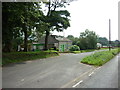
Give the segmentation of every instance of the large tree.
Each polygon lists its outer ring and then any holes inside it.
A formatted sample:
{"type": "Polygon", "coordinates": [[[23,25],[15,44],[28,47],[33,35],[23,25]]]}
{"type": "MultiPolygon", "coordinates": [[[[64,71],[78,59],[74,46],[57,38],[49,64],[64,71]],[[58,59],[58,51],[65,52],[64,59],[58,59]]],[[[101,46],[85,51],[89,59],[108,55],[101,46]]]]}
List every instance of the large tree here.
{"type": "Polygon", "coordinates": [[[69,3],[71,1],[69,0],[66,2],[65,2],[62,0],[49,0],[49,1],[45,3],[48,8],[47,14],[43,20],[44,22],[48,23],[48,27],[47,25],[48,28],[44,31],[46,32],[45,41],[45,50],[46,50],[49,48],[47,47],[48,43],[48,37],[50,33],[50,31],[52,31],[57,30],[58,32],[63,31],[63,30],[68,28],[70,25],[68,16],[69,17],[70,17],[70,13],[66,10],[57,10],[57,8],[61,8],[66,6],[65,5],[69,3]]]}
{"type": "Polygon", "coordinates": [[[2,3],[2,42],[3,46],[2,44],[3,48],[3,51],[6,52],[10,52],[12,48],[12,40],[18,36],[19,36],[19,31],[20,27],[19,29],[16,27],[18,23],[19,19],[18,18],[14,18],[18,16],[19,18],[19,14],[15,11],[19,11],[19,9],[18,9],[16,4],[14,3],[2,3]]]}
{"type": "Polygon", "coordinates": [[[31,36],[33,30],[35,30],[35,29],[39,31],[43,29],[40,29],[41,24],[43,24],[41,20],[41,19],[43,15],[42,11],[40,9],[40,5],[39,3],[29,2],[25,2],[17,3],[19,2],[13,3],[13,2],[11,3],[3,3],[2,6],[3,11],[2,16],[3,16],[2,20],[3,24],[3,51],[10,52],[12,47],[12,41],[16,41],[17,40],[13,40],[20,36],[24,38],[24,51],[27,51],[28,38],[31,36]]]}
{"type": "Polygon", "coordinates": [[[99,37],[98,39],[98,43],[100,43],[104,46],[108,46],[109,42],[107,38],[105,37],[99,37]]]}
{"type": "Polygon", "coordinates": [[[97,41],[98,37],[94,31],[90,31],[87,29],[86,28],[85,32],[81,32],[80,35],[79,40],[80,38],[80,42],[79,45],[81,49],[95,49],[97,45],[97,41]]]}

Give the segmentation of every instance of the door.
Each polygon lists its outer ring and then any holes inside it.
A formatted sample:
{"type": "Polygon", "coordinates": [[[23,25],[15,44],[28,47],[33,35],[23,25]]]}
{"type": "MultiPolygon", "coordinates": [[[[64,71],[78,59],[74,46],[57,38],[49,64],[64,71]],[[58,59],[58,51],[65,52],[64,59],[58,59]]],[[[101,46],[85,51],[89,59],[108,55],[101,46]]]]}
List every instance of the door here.
{"type": "Polygon", "coordinates": [[[65,47],[63,43],[61,46],[60,44],[60,51],[64,52],[64,49],[65,47]]]}

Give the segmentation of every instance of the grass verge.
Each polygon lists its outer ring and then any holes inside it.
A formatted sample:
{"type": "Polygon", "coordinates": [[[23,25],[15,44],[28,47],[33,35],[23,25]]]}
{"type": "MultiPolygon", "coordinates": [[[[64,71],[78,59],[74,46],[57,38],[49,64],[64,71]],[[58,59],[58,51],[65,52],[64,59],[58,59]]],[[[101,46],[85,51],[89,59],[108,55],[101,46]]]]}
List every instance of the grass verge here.
{"type": "Polygon", "coordinates": [[[84,59],[80,62],[83,63],[96,66],[100,66],[112,59],[112,58],[120,52],[120,49],[114,49],[110,51],[105,51],[97,52],[91,55],[84,58],[82,58],[84,59]]]}
{"type": "Polygon", "coordinates": [[[74,54],[78,53],[91,52],[97,50],[95,49],[89,49],[87,50],[74,51],[70,51],[60,52],[58,53],[76,53],[74,54]]]}
{"type": "Polygon", "coordinates": [[[71,52],[76,54],[77,53],[81,53],[81,51],[73,51],[71,52]]]}
{"type": "Polygon", "coordinates": [[[18,52],[4,53],[2,55],[2,64],[3,66],[8,64],[11,63],[15,63],[29,60],[32,60],[45,58],[54,56],[58,56],[60,54],[58,52],[50,51],[37,51],[35,52],[18,52]]]}
{"type": "Polygon", "coordinates": [[[81,53],[86,52],[91,52],[97,50],[95,49],[88,49],[86,50],[81,50],[81,53]]]}

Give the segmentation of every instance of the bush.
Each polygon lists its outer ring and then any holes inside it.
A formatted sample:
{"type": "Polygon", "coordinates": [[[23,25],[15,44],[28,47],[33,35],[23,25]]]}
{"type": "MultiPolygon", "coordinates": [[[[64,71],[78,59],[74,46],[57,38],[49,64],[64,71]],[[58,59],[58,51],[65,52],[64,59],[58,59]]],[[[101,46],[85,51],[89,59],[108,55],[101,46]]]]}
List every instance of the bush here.
{"type": "Polygon", "coordinates": [[[69,50],[72,51],[80,51],[80,50],[79,46],[75,45],[72,45],[69,50]]]}

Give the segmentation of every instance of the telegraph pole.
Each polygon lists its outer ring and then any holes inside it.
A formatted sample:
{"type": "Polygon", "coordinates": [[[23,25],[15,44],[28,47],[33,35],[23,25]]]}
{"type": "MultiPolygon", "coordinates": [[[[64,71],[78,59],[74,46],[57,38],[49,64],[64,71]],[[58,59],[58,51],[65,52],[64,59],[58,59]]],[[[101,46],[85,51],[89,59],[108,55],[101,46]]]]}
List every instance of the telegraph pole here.
{"type": "Polygon", "coordinates": [[[111,49],[111,20],[109,18],[109,52],[111,49]]]}

